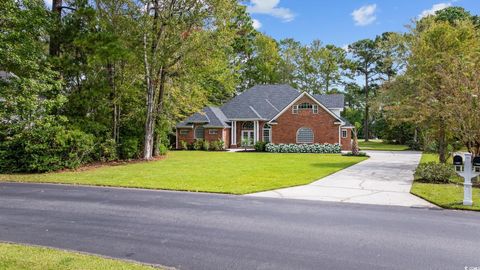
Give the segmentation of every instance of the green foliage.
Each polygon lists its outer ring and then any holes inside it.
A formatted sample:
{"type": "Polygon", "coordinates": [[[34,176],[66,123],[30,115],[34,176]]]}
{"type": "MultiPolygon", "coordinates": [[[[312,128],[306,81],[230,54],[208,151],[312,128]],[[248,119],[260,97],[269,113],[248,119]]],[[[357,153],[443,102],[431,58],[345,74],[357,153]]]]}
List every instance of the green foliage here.
{"type": "Polygon", "coordinates": [[[421,141],[410,140],[406,142],[406,145],[410,148],[408,149],[418,151],[423,150],[423,147],[421,143],[419,142],[421,141]]]}
{"type": "Polygon", "coordinates": [[[118,158],[117,149],[117,145],[113,139],[107,139],[107,140],[99,144],[98,148],[95,152],[100,155],[98,160],[105,161],[110,161],[117,160],[118,158]]]}
{"type": "Polygon", "coordinates": [[[421,180],[425,182],[434,183],[448,183],[450,178],[456,175],[451,165],[434,162],[428,162],[426,163],[421,163],[417,168],[415,174],[417,179],[421,180]]]}
{"type": "Polygon", "coordinates": [[[208,151],[210,148],[210,142],[206,140],[204,140],[201,148],[203,149],[201,150],[208,151]]]}
{"type": "Polygon", "coordinates": [[[434,16],[436,21],[438,21],[449,22],[450,24],[454,25],[460,21],[469,20],[474,20],[474,17],[467,11],[464,8],[456,6],[452,6],[454,7],[447,7],[447,8],[436,11],[434,16]]]}
{"type": "Polygon", "coordinates": [[[221,150],[225,149],[225,142],[221,139],[220,138],[217,142],[218,144],[218,146],[220,149],[221,150]]]}
{"type": "Polygon", "coordinates": [[[220,140],[211,141],[210,144],[210,149],[208,150],[216,151],[220,151],[224,149],[224,144],[223,140],[219,139],[220,140]]]}
{"type": "Polygon", "coordinates": [[[262,141],[257,141],[254,146],[255,150],[258,152],[264,152],[266,151],[265,147],[266,148],[267,143],[262,141]]]}
{"type": "Polygon", "coordinates": [[[326,144],[328,143],[322,144],[276,144],[268,143],[266,146],[266,152],[279,153],[341,153],[341,148],[339,144],[326,144]]]}
{"type": "Polygon", "coordinates": [[[192,145],[193,150],[201,150],[203,147],[203,140],[199,139],[198,139],[194,141],[192,145]]]}
{"type": "Polygon", "coordinates": [[[165,144],[160,144],[159,147],[159,155],[163,156],[167,154],[168,150],[167,146],[163,145],[165,144]]]}
{"type": "Polygon", "coordinates": [[[342,153],[342,156],[357,156],[368,157],[368,155],[364,152],[359,152],[356,154],[355,154],[352,152],[348,152],[346,153],[342,153]]]}
{"type": "Polygon", "coordinates": [[[188,144],[186,141],[181,140],[180,143],[181,149],[183,150],[187,150],[189,149],[188,144]]]}
{"type": "Polygon", "coordinates": [[[44,172],[58,170],[65,168],[76,168],[89,160],[89,156],[92,152],[94,148],[94,137],[76,129],[69,129],[56,119],[47,118],[41,120],[35,121],[31,127],[6,139],[0,143],[0,172],[44,172]]]}
{"type": "Polygon", "coordinates": [[[120,157],[123,159],[133,159],[138,158],[139,152],[139,146],[140,144],[138,139],[134,137],[130,137],[130,138],[125,139],[121,142],[120,147],[120,157]]]}

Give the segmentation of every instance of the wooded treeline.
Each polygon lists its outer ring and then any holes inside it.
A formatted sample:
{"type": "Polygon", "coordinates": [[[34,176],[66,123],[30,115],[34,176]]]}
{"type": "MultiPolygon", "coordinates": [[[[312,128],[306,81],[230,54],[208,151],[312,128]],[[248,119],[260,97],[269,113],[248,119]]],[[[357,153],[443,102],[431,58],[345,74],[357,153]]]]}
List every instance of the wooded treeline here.
{"type": "Polygon", "coordinates": [[[399,143],[410,143],[412,147],[431,148],[448,154],[448,147],[459,141],[478,152],[479,143],[478,118],[464,117],[467,111],[478,110],[479,71],[478,18],[457,7],[448,8],[415,23],[407,33],[384,33],[373,39],[360,40],[349,45],[348,50],[316,40],[309,44],[302,44],[294,39],[276,40],[255,30],[245,7],[233,0],[54,0],[51,8],[47,8],[42,0],[5,0],[0,3],[0,71],[7,72],[8,78],[0,80],[0,172],[48,171],[76,167],[86,162],[141,158],[148,159],[165,153],[172,141],[175,123],[208,104],[218,105],[256,84],[287,83],[300,90],[315,93],[346,93],[347,105],[344,115],[350,122],[362,125],[359,136],[367,138],[377,137],[399,143]]]}

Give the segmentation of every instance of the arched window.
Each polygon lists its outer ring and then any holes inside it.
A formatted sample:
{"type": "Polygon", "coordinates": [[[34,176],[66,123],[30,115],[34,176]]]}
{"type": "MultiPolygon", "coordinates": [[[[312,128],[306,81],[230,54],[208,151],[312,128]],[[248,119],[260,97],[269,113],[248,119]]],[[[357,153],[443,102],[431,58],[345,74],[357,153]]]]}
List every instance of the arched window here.
{"type": "Polygon", "coordinates": [[[253,130],[254,128],[254,123],[250,121],[248,122],[244,122],[242,125],[242,129],[245,130],[253,130]]]}
{"type": "Polygon", "coordinates": [[[197,126],[195,129],[195,139],[204,139],[204,132],[205,134],[204,127],[202,126],[197,126]]]}
{"type": "Polygon", "coordinates": [[[263,142],[270,143],[271,141],[271,126],[269,124],[265,123],[263,127],[263,142]]]}
{"type": "Polygon", "coordinates": [[[298,143],[307,143],[305,144],[313,143],[314,141],[314,135],[312,129],[306,127],[302,127],[297,130],[296,141],[298,143]]]}
{"type": "Polygon", "coordinates": [[[298,108],[298,109],[302,110],[303,109],[310,109],[312,108],[312,104],[308,103],[303,103],[299,105],[298,108]]]}

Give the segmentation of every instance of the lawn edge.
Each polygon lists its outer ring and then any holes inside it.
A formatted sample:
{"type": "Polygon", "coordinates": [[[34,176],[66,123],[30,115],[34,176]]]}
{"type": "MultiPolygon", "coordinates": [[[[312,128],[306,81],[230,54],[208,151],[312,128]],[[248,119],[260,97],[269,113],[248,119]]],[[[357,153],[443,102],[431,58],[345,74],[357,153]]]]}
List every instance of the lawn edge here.
{"type": "MultiPolygon", "coordinates": [[[[450,210],[467,211],[480,212],[480,209],[476,209],[460,208],[456,208],[443,205],[441,205],[419,194],[417,194],[412,191],[413,187],[413,183],[412,186],[412,188],[410,190],[410,194],[411,194],[429,202],[445,210],[450,210]]],[[[434,185],[436,184],[431,184],[434,185]]],[[[416,181],[415,179],[414,181],[416,181]]]]}
{"type": "Polygon", "coordinates": [[[121,258],[100,254],[82,251],[71,249],[60,248],[46,245],[41,245],[22,242],[14,242],[10,241],[0,240],[0,244],[7,244],[21,246],[40,248],[49,249],[57,251],[61,251],[75,254],[82,255],[91,256],[111,260],[123,262],[135,264],[143,266],[148,266],[159,269],[164,270],[176,270],[176,268],[171,267],[159,264],[155,264],[142,262],[130,259],[121,258]]]}
{"type": "Polygon", "coordinates": [[[320,178],[315,179],[310,182],[303,184],[294,185],[278,188],[276,188],[249,193],[237,194],[240,195],[250,195],[258,193],[265,192],[282,189],[296,187],[308,185],[314,182],[319,181],[329,176],[334,174],[351,167],[366,161],[371,157],[368,156],[361,156],[366,158],[365,159],[356,163],[349,165],[339,170],[329,173],[325,175],[320,178]]]}
{"type": "Polygon", "coordinates": [[[320,180],[326,177],[360,163],[365,161],[369,159],[369,157],[365,157],[365,159],[353,164],[347,166],[339,170],[335,171],[323,176],[320,178],[316,178],[307,183],[303,184],[293,185],[277,188],[267,189],[262,190],[253,192],[240,193],[228,192],[219,192],[198,190],[180,189],[158,188],[153,188],[138,186],[125,186],[102,184],[70,183],[63,182],[57,181],[42,181],[8,180],[0,180],[0,184],[3,183],[12,183],[35,184],[47,184],[54,185],[73,186],[86,187],[109,188],[130,189],[139,190],[162,191],[168,191],[173,192],[177,191],[181,192],[198,193],[214,194],[233,195],[239,196],[258,193],[263,192],[286,188],[302,186],[307,185],[320,180]]]}

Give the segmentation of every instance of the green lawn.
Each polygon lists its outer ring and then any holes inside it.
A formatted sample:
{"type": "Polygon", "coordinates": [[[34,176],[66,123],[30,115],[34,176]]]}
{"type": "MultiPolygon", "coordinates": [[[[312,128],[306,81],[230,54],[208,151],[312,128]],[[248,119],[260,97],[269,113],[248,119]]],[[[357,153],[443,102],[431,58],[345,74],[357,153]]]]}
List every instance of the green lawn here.
{"type": "MultiPolygon", "coordinates": [[[[465,206],[462,204],[463,200],[463,184],[462,186],[463,179],[455,175],[450,181],[453,183],[447,184],[438,184],[424,183],[417,181],[414,182],[411,190],[411,193],[423,198],[441,207],[453,209],[476,210],[480,211],[480,188],[473,188],[472,192],[474,204],[473,206],[465,206]]],[[[420,163],[432,162],[438,162],[438,154],[423,153],[420,163]]],[[[451,157],[448,162],[451,163],[451,157]]]]}
{"type": "Polygon", "coordinates": [[[338,154],[304,154],[244,153],[189,151],[173,151],[168,153],[166,159],[157,161],[136,163],[118,166],[107,166],[84,171],[41,174],[11,175],[0,175],[0,181],[41,182],[95,185],[178,190],[243,194],[286,187],[306,184],[321,178],[366,159],[365,157],[345,157],[338,154]]]}
{"type": "Polygon", "coordinates": [[[146,270],[160,269],[154,267],[131,262],[104,258],[91,255],[87,255],[47,248],[4,243],[0,243],[0,269],[5,270],[75,270],[79,269],[86,270],[146,270]]]}
{"type": "Polygon", "coordinates": [[[393,151],[402,151],[407,150],[410,148],[409,147],[405,145],[395,144],[391,144],[387,143],[382,140],[368,140],[370,141],[366,142],[363,140],[359,140],[359,144],[360,150],[372,150],[393,151]]]}

